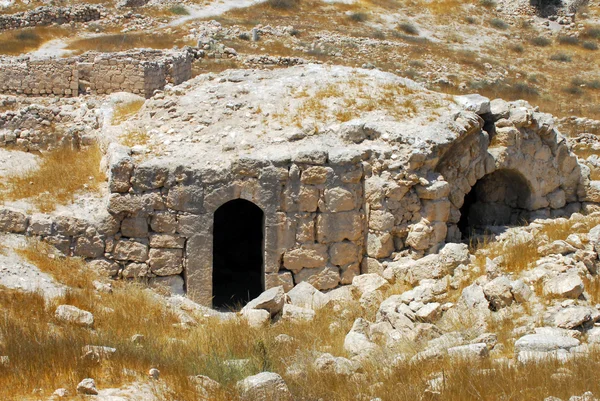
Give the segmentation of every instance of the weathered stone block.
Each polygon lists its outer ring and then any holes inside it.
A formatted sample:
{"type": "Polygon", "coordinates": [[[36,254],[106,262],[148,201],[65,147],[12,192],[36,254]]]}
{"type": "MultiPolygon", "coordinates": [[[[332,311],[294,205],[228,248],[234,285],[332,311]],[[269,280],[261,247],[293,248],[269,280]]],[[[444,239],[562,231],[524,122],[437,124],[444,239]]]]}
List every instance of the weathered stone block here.
{"type": "Polygon", "coordinates": [[[179,274],[183,271],[183,264],[182,257],[184,252],[180,249],[150,249],[149,256],[149,263],[152,273],[153,273],[159,276],[165,276],[179,274]]]}
{"type": "Polygon", "coordinates": [[[11,209],[7,208],[0,208],[0,232],[21,233],[25,233],[28,225],[28,219],[26,215],[16,210],[11,209]]]}
{"type": "Polygon", "coordinates": [[[201,187],[195,186],[176,186],[169,189],[166,203],[168,208],[179,211],[194,213],[201,213],[203,209],[203,191],[201,187]]]}
{"type": "Polygon", "coordinates": [[[146,218],[140,217],[134,218],[126,218],[122,221],[121,228],[121,232],[123,236],[133,238],[143,238],[148,236],[148,223],[146,218]]]}
{"type": "Polygon", "coordinates": [[[328,258],[327,251],[327,246],[322,244],[307,244],[301,246],[301,248],[286,251],[283,258],[283,263],[285,268],[292,271],[297,272],[305,268],[316,268],[325,266],[328,258]]]}
{"type": "Polygon", "coordinates": [[[129,261],[141,262],[145,262],[148,258],[148,245],[147,240],[135,240],[132,239],[128,240],[120,240],[116,243],[115,248],[113,253],[113,257],[118,260],[129,261]]]}
{"type": "Polygon", "coordinates": [[[316,289],[321,290],[331,289],[337,287],[340,282],[339,268],[331,266],[321,267],[322,268],[306,269],[301,270],[297,273],[294,273],[294,278],[296,283],[305,281],[313,285],[316,289]]]}
{"type": "Polygon", "coordinates": [[[324,193],[325,202],[327,209],[331,212],[340,212],[349,211],[355,209],[356,205],[356,198],[354,194],[348,190],[344,188],[340,187],[335,187],[337,188],[326,189],[324,193]]]}
{"type": "Polygon", "coordinates": [[[332,244],[329,251],[330,258],[330,262],[334,265],[340,266],[344,266],[352,263],[356,263],[358,258],[358,247],[354,243],[350,242],[341,242],[332,244]]]}
{"type": "Polygon", "coordinates": [[[177,220],[176,215],[168,212],[155,212],[150,221],[150,226],[153,231],[161,233],[174,234],[177,229],[177,220]]]}
{"type": "Polygon", "coordinates": [[[345,240],[356,241],[361,238],[363,230],[363,216],[360,212],[354,211],[349,212],[333,213],[327,213],[319,214],[317,220],[317,238],[320,243],[324,243],[341,242],[345,240]]]}
{"type": "Polygon", "coordinates": [[[176,235],[164,234],[152,234],[150,237],[150,244],[149,242],[151,248],[170,248],[183,249],[185,242],[185,238],[176,235]]]}

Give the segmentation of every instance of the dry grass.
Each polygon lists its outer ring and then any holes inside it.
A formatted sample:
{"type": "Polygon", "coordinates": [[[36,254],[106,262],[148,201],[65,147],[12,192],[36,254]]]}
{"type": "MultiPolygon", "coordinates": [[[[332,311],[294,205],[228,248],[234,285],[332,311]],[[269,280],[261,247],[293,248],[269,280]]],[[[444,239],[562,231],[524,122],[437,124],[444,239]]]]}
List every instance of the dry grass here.
{"type": "MultiPolygon", "coordinates": [[[[435,109],[442,105],[437,101],[429,99],[422,94],[400,84],[387,84],[379,85],[367,82],[363,79],[357,77],[347,80],[330,83],[317,89],[311,94],[306,91],[292,94],[297,98],[305,98],[291,116],[291,121],[297,126],[302,127],[307,122],[320,124],[330,122],[332,115],[337,122],[345,122],[360,117],[367,113],[376,111],[383,112],[388,116],[398,120],[414,117],[419,108],[427,108],[432,110],[432,115],[436,113],[435,109]]],[[[287,114],[281,113],[278,118],[286,118],[287,114]]]]}
{"type": "MultiPolygon", "coordinates": [[[[452,401],[481,400],[531,400],[554,396],[565,398],[588,391],[600,392],[600,384],[594,372],[600,367],[600,355],[596,352],[563,364],[553,361],[522,365],[495,364],[493,360],[467,361],[444,359],[392,365],[383,355],[364,365],[361,373],[346,377],[316,371],[312,365],[313,352],[327,352],[339,356],[346,356],[341,344],[354,319],[360,316],[370,319],[374,317],[353,303],[340,314],[328,308],[318,312],[314,322],[294,323],[283,321],[264,329],[252,329],[239,319],[221,321],[207,317],[199,325],[183,330],[174,324],[178,322],[177,316],[154,295],[137,284],[113,281],[113,293],[95,293],[90,283],[94,277],[79,259],[48,258],[49,249],[33,243],[20,253],[60,281],[76,284],[76,288],[62,298],[46,303],[41,296],[0,288],[0,306],[4,312],[0,316],[0,355],[9,355],[9,367],[0,367],[0,400],[22,400],[36,389],[38,398],[46,398],[59,386],[73,391],[77,383],[85,377],[93,377],[100,388],[117,387],[135,381],[148,381],[144,374],[151,366],[161,370],[161,383],[167,385],[171,391],[160,391],[159,399],[184,401],[202,399],[187,378],[191,375],[204,374],[221,383],[224,389],[210,398],[215,401],[236,400],[235,382],[243,377],[265,370],[281,373],[296,399],[341,401],[379,398],[391,401],[427,400],[428,381],[435,377],[442,377],[439,388],[441,399],[452,401]],[[53,319],[55,306],[66,303],[91,311],[95,318],[94,330],[69,326],[53,319]],[[117,351],[110,359],[95,361],[82,358],[81,348],[89,344],[115,347],[117,351]],[[562,366],[574,373],[571,380],[557,382],[550,377],[562,366]],[[246,367],[230,367],[223,362],[230,359],[248,359],[246,367]],[[293,343],[281,345],[275,339],[280,333],[294,337],[293,343]],[[145,337],[139,346],[129,340],[136,333],[145,337]]],[[[496,320],[491,327],[497,333],[510,333],[515,323],[509,320],[496,320]]],[[[510,340],[499,335],[501,343],[510,344],[510,340]]]]}
{"type": "Polygon", "coordinates": [[[42,212],[49,212],[55,209],[57,205],[71,202],[77,193],[84,190],[88,192],[97,190],[101,182],[105,180],[104,174],[100,170],[100,161],[102,157],[102,152],[97,144],[83,149],[76,149],[69,147],[64,147],[41,156],[41,161],[38,167],[14,176],[6,177],[3,186],[4,191],[0,193],[0,201],[29,200],[42,212]]]}
{"type": "Polygon", "coordinates": [[[45,27],[41,26],[32,28],[25,28],[17,30],[11,30],[0,32],[0,55],[18,55],[32,51],[37,49],[46,42],[58,38],[67,37],[71,34],[69,29],[62,27],[45,27]]]}
{"type": "Polygon", "coordinates": [[[124,102],[116,104],[114,110],[112,118],[112,125],[118,125],[137,114],[144,104],[146,102],[143,100],[138,100],[130,102],[124,102]]]}
{"type": "Polygon", "coordinates": [[[132,147],[138,145],[144,146],[148,145],[151,138],[147,131],[143,130],[131,130],[124,133],[119,139],[120,143],[128,147],[132,147]]]}
{"type": "Polygon", "coordinates": [[[193,42],[186,41],[181,39],[183,35],[180,31],[169,34],[155,34],[135,33],[113,34],[75,40],[69,44],[69,49],[81,54],[87,51],[110,52],[124,51],[136,48],[169,49],[175,46],[182,47],[186,45],[194,45],[193,42]]]}

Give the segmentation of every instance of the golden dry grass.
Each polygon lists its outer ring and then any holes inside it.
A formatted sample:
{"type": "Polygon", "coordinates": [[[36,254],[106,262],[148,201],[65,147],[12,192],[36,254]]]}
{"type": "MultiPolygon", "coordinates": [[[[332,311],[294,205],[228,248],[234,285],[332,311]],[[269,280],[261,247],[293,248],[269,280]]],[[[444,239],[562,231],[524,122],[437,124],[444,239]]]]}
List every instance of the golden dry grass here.
{"type": "Polygon", "coordinates": [[[105,181],[105,176],[100,170],[100,164],[102,153],[98,145],[93,145],[86,148],[78,149],[67,146],[42,155],[39,166],[21,174],[5,177],[2,184],[3,190],[0,194],[0,201],[29,200],[42,212],[51,212],[60,204],[66,204],[74,199],[77,193],[83,191],[92,192],[97,190],[101,182],[105,181]]]}
{"type": "Polygon", "coordinates": [[[41,26],[32,28],[25,28],[17,30],[11,30],[0,32],[0,55],[19,55],[37,49],[46,42],[54,39],[67,37],[72,33],[68,28],[62,27],[47,27],[41,26]]]}
{"type": "Polygon", "coordinates": [[[114,110],[112,118],[112,125],[118,125],[137,114],[144,104],[146,102],[143,100],[138,100],[130,102],[124,102],[116,104],[114,110]]]}
{"type": "Polygon", "coordinates": [[[194,43],[180,39],[183,36],[181,32],[175,32],[170,34],[125,33],[123,34],[113,34],[75,40],[69,43],[69,50],[72,50],[79,54],[89,51],[108,52],[113,52],[124,51],[136,48],[169,49],[175,46],[195,45],[194,43]]]}
{"type": "Polygon", "coordinates": [[[127,131],[122,135],[121,135],[119,139],[120,143],[126,146],[131,147],[138,145],[147,146],[150,140],[150,135],[144,130],[139,129],[137,130],[131,130],[127,131]]]}
{"type": "MultiPolygon", "coordinates": [[[[530,400],[556,396],[565,399],[585,391],[600,392],[600,384],[595,375],[596,368],[600,368],[600,354],[594,352],[565,364],[549,361],[525,365],[496,364],[494,360],[470,361],[444,359],[392,365],[382,359],[364,364],[360,373],[347,377],[315,371],[312,352],[328,352],[337,356],[346,356],[342,346],[346,334],[357,316],[374,319],[372,312],[363,312],[357,304],[349,305],[342,314],[326,308],[318,313],[314,322],[294,323],[283,321],[264,329],[253,329],[238,319],[223,321],[207,317],[196,326],[180,329],[175,314],[152,293],[135,283],[113,282],[113,293],[94,292],[90,283],[97,276],[90,273],[79,259],[48,258],[49,248],[34,243],[20,251],[23,256],[60,281],[77,284],[75,288],[62,298],[47,302],[39,295],[0,288],[0,306],[4,312],[0,316],[0,355],[9,355],[10,365],[0,367],[0,400],[24,400],[37,388],[36,396],[45,399],[57,388],[64,387],[72,391],[82,378],[93,377],[100,388],[121,386],[134,381],[148,381],[145,375],[149,368],[156,367],[161,371],[161,382],[170,387],[168,391],[159,390],[159,399],[184,401],[202,399],[188,379],[190,375],[204,374],[221,383],[224,389],[209,400],[221,401],[238,399],[234,383],[247,376],[265,370],[281,373],[297,400],[327,399],[333,401],[379,398],[390,401],[427,400],[428,380],[441,376],[438,398],[451,401],[484,400],[530,400]],[[53,314],[57,304],[70,304],[92,312],[95,318],[94,330],[75,327],[56,321],[53,314]],[[110,359],[95,361],[82,358],[82,347],[89,344],[115,347],[117,351],[110,359]],[[557,382],[550,377],[562,366],[574,373],[570,380],[557,382]],[[232,367],[223,362],[230,359],[248,359],[246,367],[232,367]],[[283,345],[274,339],[282,333],[294,338],[293,342],[283,345]],[[130,339],[135,333],[145,336],[140,344],[134,344],[130,339]]],[[[512,331],[513,321],[499,319],[490,326],[499,335],[501,342],[510,344],[510,338],[501,336],[512,331]]],[[[468,329],[464,320],[462,330],[468,329]]]]}

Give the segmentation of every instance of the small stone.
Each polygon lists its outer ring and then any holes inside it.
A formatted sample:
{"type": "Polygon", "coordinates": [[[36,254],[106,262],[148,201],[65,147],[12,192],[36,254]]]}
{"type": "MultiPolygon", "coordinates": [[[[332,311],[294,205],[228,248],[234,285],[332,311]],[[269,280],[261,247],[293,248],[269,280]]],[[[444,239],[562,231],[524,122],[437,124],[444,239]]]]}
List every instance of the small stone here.
{"type": "Polygon", "coordinates": [[[98,395],[98,391],[96,388],[95,380],[91,378],[87,378],[83,380],[77,385],[77,392],[78,394],[89,395],[98,395]]]}

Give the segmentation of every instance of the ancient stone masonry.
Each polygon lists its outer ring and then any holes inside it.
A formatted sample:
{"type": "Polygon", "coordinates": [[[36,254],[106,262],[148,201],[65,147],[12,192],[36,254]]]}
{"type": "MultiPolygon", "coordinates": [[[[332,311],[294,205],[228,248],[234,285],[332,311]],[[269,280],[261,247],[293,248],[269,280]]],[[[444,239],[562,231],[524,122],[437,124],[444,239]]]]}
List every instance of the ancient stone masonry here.
{"type": "Polygon", "coordinates": [[[0,15],[0,31],[4,30],[13,29],[36,26],[43,26],[55,24],[67,24],[73,22],[85,22],[99,20],[104,12],[104,8],[100,6],[85,4],[69,7],[39,7],[33,10],[9,15],[0,15]]]}
{"type": "Polygon", "coordinates": [[[62,59],[31,59],[27,57],[17,58],[5,57],[0,59],[0,91],[5,94],[21,94],[35,96],[57,95],[62,96],[77,96],[81,90],[89,90],[93,93],[103,94],[124,91],[151,97],[154,91],[164,88],[166,82],[178,84],[191,78],[191,65],[195,54],[190,50],[178,51],[140,50],[131,52],[115,53],[86,53],[82,56],[62,59]]]}
{"type": "MultiPolygon", "coordinates": [[[[537,218],[567,216],[575,212],[596,210],[600,201],[600,181],[591,181],[589,168],[580,163],[554,125],[553,118],[522,101],[508,103],[475,96],[458,97],[452,112],[425,126],[392,121],[354,119],[331,127],[317,139],[294,133],[287,142],[282,140],[251,152],[227,153],[234,146],[224,140],[212,155],[201,145],[193,149],[195,159],[166,156],[136,162],[129,148],[114,143],[109,146],[106,158],[110,192],[106,216],[95,224],[47,216],[28,216],[10,209],[0,210],[0,230],[40,236],[69,254],[85,257],[115,277],[173,280],[185,285],[188,295],[199,303],[212,304],[215,214],[220,207],[239,198],[253,203],[264,214],[261,276],[265,289],[282,285],[286,291],[304,281],[323,291],[351,282],[355,276],[365,273],[384,273],[402,258],[417,258],[447,250],[447,243],[464,241],[472,230],[510,225],[537,218]]],[[[159,120],[177,105],[167,90],[154,96],[143,110],[149,117],[144,124],[159,120]]],[[[234,74],[219,84],[234,89],[251,78],[234,74]]],[[[300,68],[306,76],[322,77],[328,68],[314,65],[300,68]]],[[[212,92],[199,84],[192,96],[202,93],[218,96],[214,80],[206,80],[212,92]]],[[[268,74],[295,77],[298,71],[283,70],[268,74]]],[[[249,91],[238,90],[236,99],[241,105],[249,91]]],[[[225,116],[230,120],[232,103],[227,103],[225,116]]],[[[192,117],[182,112],[181,120],[188,123],[192,117]]],[[[441,268],[439,278],[449,273],[441,268]]],[[[420,281],[416,272],[412,281],[420,281]]],[[[194,113],[198,110],[193,96],[194,113]]]]}

